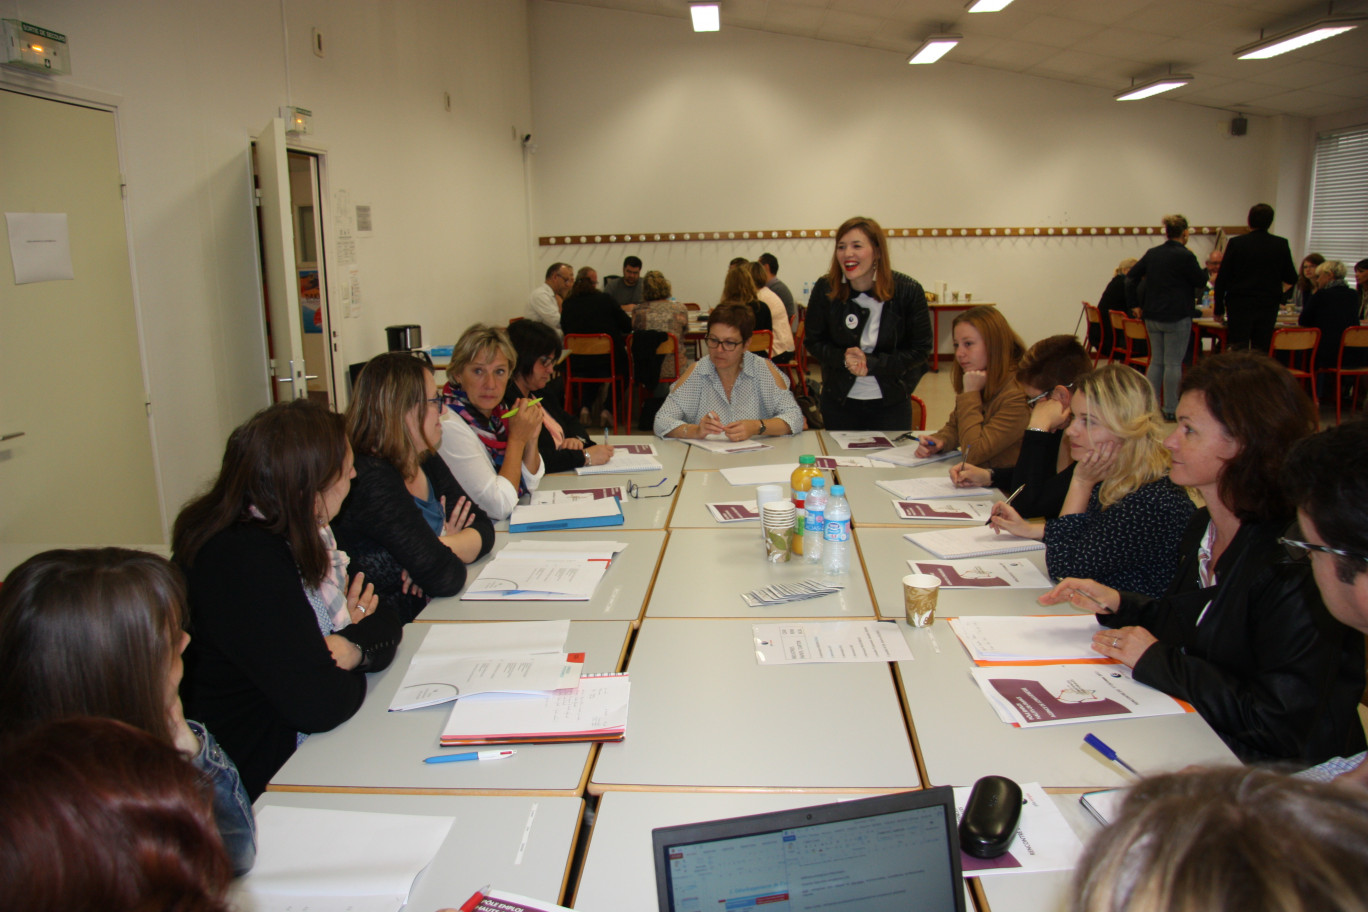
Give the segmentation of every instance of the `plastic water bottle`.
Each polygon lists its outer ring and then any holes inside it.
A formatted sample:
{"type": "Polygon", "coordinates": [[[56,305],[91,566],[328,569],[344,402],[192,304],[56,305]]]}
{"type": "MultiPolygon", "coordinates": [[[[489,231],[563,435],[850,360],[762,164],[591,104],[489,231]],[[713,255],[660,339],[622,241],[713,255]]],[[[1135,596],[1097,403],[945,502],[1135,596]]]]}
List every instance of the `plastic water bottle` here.
{"type": "Polygon", "coordinates": [[[850,568],[850,544],[851,512],[849,504],[844,495],[844,486],[834,485],[825,509],[824,535],[822,560],[826,576],[839,576],[848,575],[850,568]]]}
{"type": "Polygon", "coordinates": [[[814,564],[820,562],[823,548],[823,540],[827,499],[824,477],[819,476],[812,478],[805,502],[805,527],[803,555],[804,562],[814,564]]]}

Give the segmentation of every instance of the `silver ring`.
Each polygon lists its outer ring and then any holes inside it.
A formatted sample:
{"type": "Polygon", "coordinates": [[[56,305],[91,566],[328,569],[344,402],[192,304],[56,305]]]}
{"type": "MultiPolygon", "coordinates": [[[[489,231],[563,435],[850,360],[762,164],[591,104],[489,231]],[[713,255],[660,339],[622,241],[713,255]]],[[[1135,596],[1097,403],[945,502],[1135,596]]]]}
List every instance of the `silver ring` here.
{"type": "Polygon", "coordinates": [[[1114,636],[1113,641],[1113,648],[1114,648],[1118,647],[1119,643],[1119,638],[1114,636]]]}

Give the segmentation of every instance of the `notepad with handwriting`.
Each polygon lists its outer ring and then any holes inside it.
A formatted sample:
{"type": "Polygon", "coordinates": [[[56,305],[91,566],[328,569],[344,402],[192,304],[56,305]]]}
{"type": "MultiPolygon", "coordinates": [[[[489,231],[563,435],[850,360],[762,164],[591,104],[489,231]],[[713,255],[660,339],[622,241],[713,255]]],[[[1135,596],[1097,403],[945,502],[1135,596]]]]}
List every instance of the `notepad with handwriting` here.
{"type": "Polygon", "coordinates": [[[483,694],[457,700],[439,740],[443,746],[490,744],[620,741],[625,736],[630,690],[629,675],[623,674],[583,675],[577,688],[540,695],[483,694]]]}
{"type": "Polygon", "coordinates": [[[991,526],[971,526],[944,530],[938,529],[905,534],[906,539],[940,558],[948,560],[989,556],[1001,554],[1044,550],[1044,542],[1020,537],[1006,533],[997,533],[991,526]]]}
{"type": "Polygon", "coordinates": [[[628,452],[626,448],[615,448],[611,458],[601,465],[585,465],[574,469],[577,475],[596,475],[618,473],[632,473],[652,471],[663,471],[663,466],[654,456],[628,452]]]}

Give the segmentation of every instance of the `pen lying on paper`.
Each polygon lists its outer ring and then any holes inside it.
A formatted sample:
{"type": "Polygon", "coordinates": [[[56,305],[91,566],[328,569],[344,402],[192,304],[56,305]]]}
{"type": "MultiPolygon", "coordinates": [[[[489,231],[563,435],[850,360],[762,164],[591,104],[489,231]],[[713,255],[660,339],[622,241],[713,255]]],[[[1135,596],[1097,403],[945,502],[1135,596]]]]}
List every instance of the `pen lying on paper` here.
{"type": "Polygon", "coordinates": [[[480,760],[489,760],[502,759],[513,755],[517,752],[513,750],[486,750],[482,751],[473,751],[454,754],[442,755],[425,758],[423,763],[432,764],[480,760]]]}
{"type": "MultiPolygon", "coordinates": [[[[505,413],[500,418],[508,418],[518,413],[520,407],[516,406],[505,413]]],[[[528,401],[527,405],[534,405],[539,403],[542,401],[542,397],[538,397],[528,401]]]]}
{"type": "MultiPolygon", "coordinates": [[[[1010,505],[1017,496],[1024,490],[1025,484],[1021,484],[1003,503],[1005,505],[1010,505]]],[[[991,525],[991,515],[990,518],[984,525],[991,525]]]]}
{"type": "Polygon", "coordinates": [[[1084,739],[1085,743],[1092,747],[1109,760],[1117,763],[1138,777],[1142,775],[1136,769],[1120,758],[1114,750],[1094,734],[1088,732],[1084,739]]]}

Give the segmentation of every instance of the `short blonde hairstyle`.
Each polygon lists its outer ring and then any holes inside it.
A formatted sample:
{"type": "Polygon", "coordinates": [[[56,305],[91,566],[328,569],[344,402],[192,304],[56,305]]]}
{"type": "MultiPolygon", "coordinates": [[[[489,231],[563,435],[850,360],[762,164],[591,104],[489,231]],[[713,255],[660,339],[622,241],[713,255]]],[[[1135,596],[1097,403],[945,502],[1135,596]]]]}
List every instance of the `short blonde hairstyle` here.
{"type": "Polygon", "coordinates": [[[1086,395],[1091,418],[1099,422],[1122,441],[1112,474],[1101,483],[1098,502],[1106,509],[1140,487],[1166,476],[1171,466],[1171,455],[1163,445],[1163,429],[1153,389],[1143,374],[1123,364],[1108,364],[1078,380],[1075,395],[1086,395]]]}
{"type": "Polygon", "coordinates": [[[1138,261],[1138,259],[1132,257],[1121,260],[1114,273],[1116,275],[1125,275],[1138,261]]]}
{"type": "Polygon", "coordinates": [[[1341,280],[1346,278],[1347,274],[1347,269],[1345,265],[1342,261],[1334,260],[1327,260],[1316,267],[1316,275],[1329,274],[1333,280],[1341,280]]]}
{"type": "Polygon", "coordinates": [[[461,375],[468,364],[491,351],[503,355],[508,362],[511,377],[517,366],[517,353],[504,328],[485,324],[478,323],[469,327],[462,335],[454,347],[446,371],[447,379],[454,384],[459,385],[461,375]]]}

